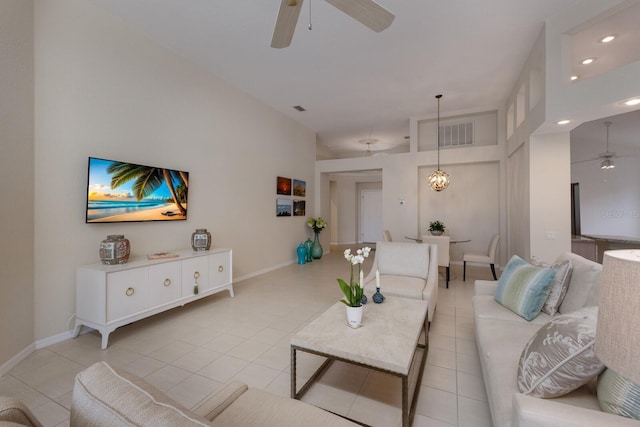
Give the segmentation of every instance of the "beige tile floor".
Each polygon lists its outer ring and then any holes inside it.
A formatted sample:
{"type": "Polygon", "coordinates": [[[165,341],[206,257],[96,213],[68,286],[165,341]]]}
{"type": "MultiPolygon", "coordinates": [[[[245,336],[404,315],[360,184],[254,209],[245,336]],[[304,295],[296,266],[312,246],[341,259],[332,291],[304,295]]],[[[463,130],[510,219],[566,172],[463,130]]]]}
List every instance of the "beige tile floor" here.
{"type": "MultiPolygon", "coordinates": [[[[335,278],[348,276],[349,266],[342,256],[342,248],[333,248],[331,253],[309,264],[293,265],[234,284],[236,298],[231,298],[225,292],[118,329],[111,335],[108,349],[100,351],[100,335],[94,331],[36,351],[0,379],[0,394],[17,397],[26,403],[45,426],[67,426],[74,378],[78,372],[97,361],[104,360],[114,366],[137,374],[187,407],[193,406],[205,395],[233,379],[288,397],[290,392],[290,356],[289,341],[292,334],[342,297],[335,278]]],[[[471,301],[473,278],[490,279],[489,268],[469,268],[467,282],[461,282],[461,272],[453,265],[455,279],[447,290],[440,276],[439,300],[430,333],[430,347],[413,426],[492,426],[475,343],[471,301]]],[[[400,424],[400,381],[395,377],[336,362],[325,375],[308,391],[303,400],[375,426],[395,426],[400,424]]],[[[301,377],[308,377],[322,361],[319,357],[300,353],[297,370],[301,377]]]]}

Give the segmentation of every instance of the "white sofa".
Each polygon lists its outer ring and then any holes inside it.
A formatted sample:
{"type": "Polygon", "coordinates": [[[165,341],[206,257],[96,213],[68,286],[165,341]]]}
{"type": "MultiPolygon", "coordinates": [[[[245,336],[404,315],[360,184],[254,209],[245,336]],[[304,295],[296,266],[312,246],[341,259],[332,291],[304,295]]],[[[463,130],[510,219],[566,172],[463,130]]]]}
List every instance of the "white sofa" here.
{"type": "Polygon", "coordinates": [[[432,245],[420,243],[390,242],[377,242],[374,260],[370,272],[364,280],[364,290],[369,299],[376,291],[376,281],[375,272],[379,271],[380,281],[380,292],[385,296],[395,296],[428,301],[428,321],[432,322],[438,297],[438,266],[437,245],[432,245]]]}
{"type": "MultiPolygon", "coordinates": [[[[244,384],[234,381],[216,392],[202,396],[202,400],[194,407],[189,409],[183,407],[141,379],[125,372],[119,372],[103,362],[98,362],[78,374],[75,381],[70,414],[70,426],[110,426],[125,427],[154,426],[158,427],[215,426],[230,427],[234,426],[287,427],[307,426],[320,427],[354,427],[358,425],[339,416],[300,401],[276,395],[257,389],[250,389],[244,384]]],[[[43,427],[25,406],[14,399],[0,397],[0,427],[43,427]]]]}
{"type": "MultiPolygon", "coordinates": [[[[640,421],[633,420],[601,411],[595,393],[593,381],[573,392],[553,399],[542,399],[518,393],[517,374],[520,355],[525,345],[541,326],[550,320],[552,316],[542,313],[529,322],[496,302],[494,297],[498,282],[477,280],[475,284],[475,293],[473,300],[477,344],[484,381],[494,426],[499,427],[537,427],[640,426],[640,421]]],[[[573,270],[568,291],[560,308],[561,314],[586,306],[597,305],[601,265],[574,254],[569,253],[559,256],[558,261],[571,259],[573,270]]]]}

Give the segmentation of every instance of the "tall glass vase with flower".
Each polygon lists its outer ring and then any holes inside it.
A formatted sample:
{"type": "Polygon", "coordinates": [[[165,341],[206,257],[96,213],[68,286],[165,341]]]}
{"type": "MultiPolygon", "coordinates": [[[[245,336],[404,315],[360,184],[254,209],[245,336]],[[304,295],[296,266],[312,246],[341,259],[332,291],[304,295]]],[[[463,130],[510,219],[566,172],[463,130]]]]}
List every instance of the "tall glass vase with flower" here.
{"type": "Polygon", "coordinates": [[[307,221],[307,225],[314,230],[315,238],[312,247],[312,255],[313,259],[320,259],[323,253],[323,249],[320,243],[319,238],[319,234],[328,224],[321,216],[316,218],[311,218],[307,221]]]}
{"type": "Polygon", "coordinates": [[[345,296],[341,302],[346,305],[348,326],[355,328],[360,327],[362,323],[363,308],[362,304],[363,294],[363,274],[362,265],[364,261],[369,255],[371,248],[365,247],[357,250],[355,254],[351,254],[351,249],[344,250],[344,257],[350,264],[350,279],[348,284],[342,279],[337,279],[339,285],[345,296]],[[358,265],[358,281],[354,281],[354,267],[358,265]]]}

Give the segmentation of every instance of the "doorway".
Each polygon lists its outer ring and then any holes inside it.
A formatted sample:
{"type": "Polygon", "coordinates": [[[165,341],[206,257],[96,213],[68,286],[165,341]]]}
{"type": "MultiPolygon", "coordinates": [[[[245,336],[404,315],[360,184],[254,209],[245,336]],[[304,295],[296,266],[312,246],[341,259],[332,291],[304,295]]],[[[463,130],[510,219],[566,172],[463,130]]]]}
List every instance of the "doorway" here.
{"type": "Polygon", "coordinates": [[[383,240],[382,203],[382,189],[363,189],[360,193],[360,242],[365,243],[374,243],[383,240]]]}

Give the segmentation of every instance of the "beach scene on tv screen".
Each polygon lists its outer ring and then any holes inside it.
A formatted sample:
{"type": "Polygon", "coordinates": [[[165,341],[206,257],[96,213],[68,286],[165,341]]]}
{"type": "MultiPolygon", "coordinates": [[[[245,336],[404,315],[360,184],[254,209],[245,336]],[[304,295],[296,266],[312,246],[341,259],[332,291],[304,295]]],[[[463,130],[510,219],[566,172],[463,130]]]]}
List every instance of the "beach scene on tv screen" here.
{"type": "Polygon", "coordinates": [[[186,172],[95,158],[89,158],[88,192],[86,217],[88,222],[118,222],[172,220],[186,220],[187,214],[188,174],[186,172]]]}

